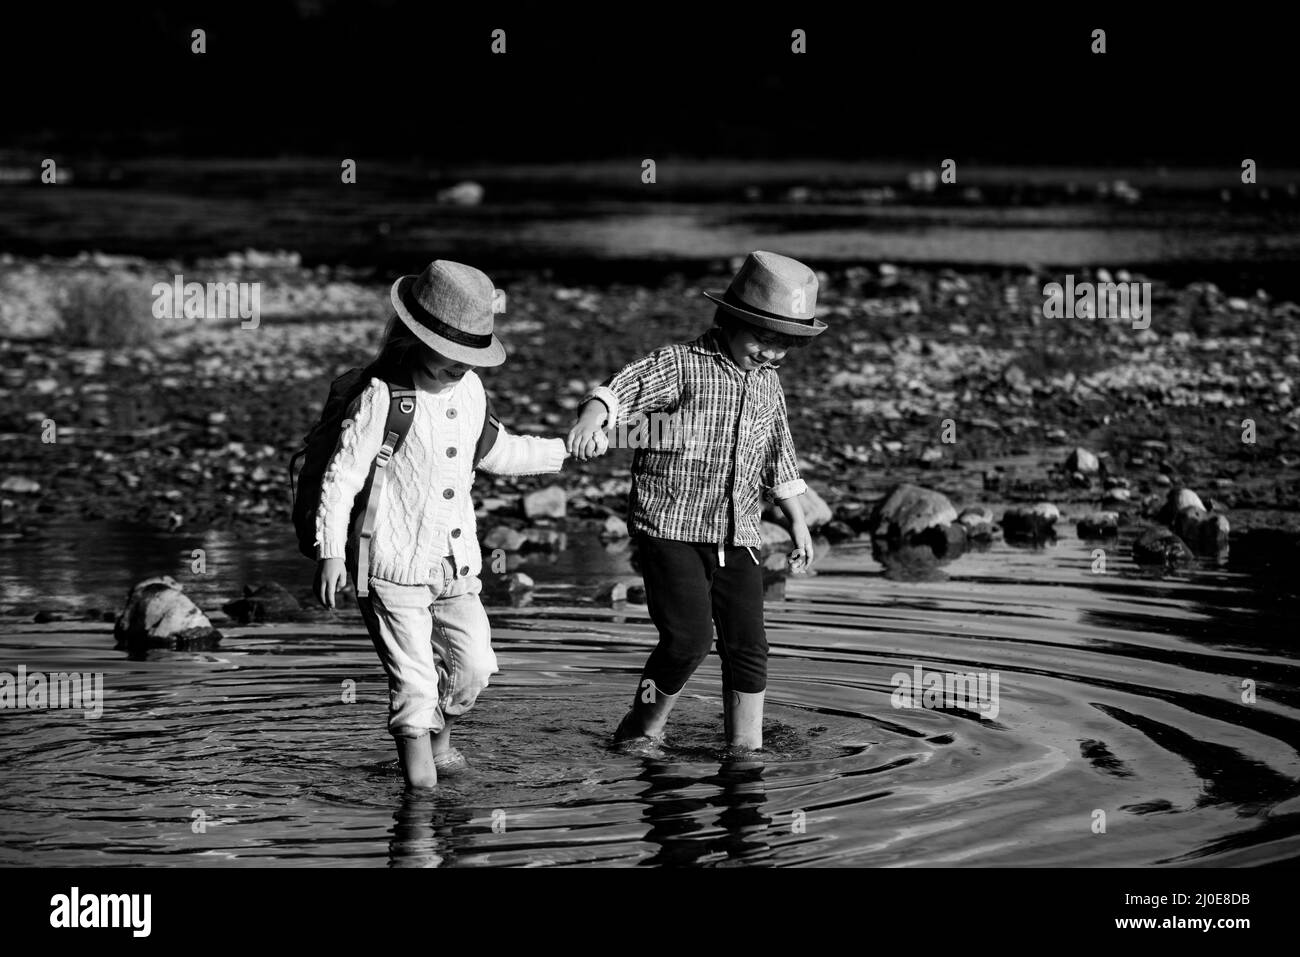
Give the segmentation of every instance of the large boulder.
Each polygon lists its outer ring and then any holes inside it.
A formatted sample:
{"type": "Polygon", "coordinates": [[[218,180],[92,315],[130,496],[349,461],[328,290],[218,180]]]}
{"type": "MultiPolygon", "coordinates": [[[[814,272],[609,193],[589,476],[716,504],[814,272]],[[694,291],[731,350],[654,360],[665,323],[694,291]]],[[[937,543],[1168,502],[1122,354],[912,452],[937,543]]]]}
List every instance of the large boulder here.
{"type": "Polygon", "coordinates": [[[1133,559],[1139,564],[1172,566],[1182,564],[1192,560],[1194,556],[1189,547],[1171,529],[1154,527],[1146,529],[1134,542],[1132,548],[1133,559]]]}
{"type": "Polygon", "coordinates": [[[869,524],[873,537],[891,541],[904,542],[933,528],[940,528],[956,522],[958,517],[956,510],[946,496],[938,492],[911,484],[902,484],[891,489],[884,499],[873,510],[869,524]]]}
{"type": "Polygon", "coordinates": [[[219,644],[222,636],[211,624],[206,615],[184,594],[182,587],[168,575],[141,580],[129,590],[124,606],[116,620],[114,634],[118,647],[124,646],[131,650],[154,648],[167,648],[183,650],[210,650],[219,644]]]}

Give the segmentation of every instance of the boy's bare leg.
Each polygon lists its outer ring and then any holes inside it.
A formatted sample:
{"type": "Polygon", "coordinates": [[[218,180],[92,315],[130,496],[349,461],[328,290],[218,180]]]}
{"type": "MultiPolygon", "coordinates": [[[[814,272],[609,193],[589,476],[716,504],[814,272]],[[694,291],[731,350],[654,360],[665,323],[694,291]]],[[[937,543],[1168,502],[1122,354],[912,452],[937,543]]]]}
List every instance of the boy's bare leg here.
{"type": "Polygon", "coordinates": [[[434,788],[438,780],[430,736],[426,734],[416,738],[396,737],[399,759],[409,788],[434,788]]]}

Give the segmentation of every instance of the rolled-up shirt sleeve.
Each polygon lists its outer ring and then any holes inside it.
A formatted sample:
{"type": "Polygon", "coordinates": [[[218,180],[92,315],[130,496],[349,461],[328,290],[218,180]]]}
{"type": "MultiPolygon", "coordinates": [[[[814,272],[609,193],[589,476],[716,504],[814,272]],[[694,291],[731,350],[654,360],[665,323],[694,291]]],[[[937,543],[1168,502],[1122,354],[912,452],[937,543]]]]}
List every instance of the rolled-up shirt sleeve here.
{"type": "Polygon", "coordinates": [[[808,487],[799,474],[797,458],[788,422],[784,391],[778,386],[777,392],[778,406],[769,437],[761,482],[767,496],[773,500],[791,498],[805,493],[808,487]]]}
{"type": "Polygon", "coordinates": [[[680,397],[680,373],[678,356],[672,347],[664,347],[632,362],[584,396],[583,404],[592,399],[602,402],[608,410],[604,428],[611,428],[634,415],[642,415],[668,407],[680,397]]]}

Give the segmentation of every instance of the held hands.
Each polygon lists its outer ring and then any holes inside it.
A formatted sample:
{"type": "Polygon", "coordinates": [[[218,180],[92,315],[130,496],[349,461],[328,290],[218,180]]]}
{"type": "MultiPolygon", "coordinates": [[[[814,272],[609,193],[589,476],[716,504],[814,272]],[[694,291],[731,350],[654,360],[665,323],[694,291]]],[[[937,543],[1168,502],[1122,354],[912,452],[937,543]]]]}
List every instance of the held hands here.
{"type": "Polygon", "coordinates": [[[603,404],[593,400],[587,404],[569,433],[566,445],[568,453],[580,461],[586,461],[604,454],[608,451],[609,441],[603,429],[605,412],[603,404]]]}
{"type": "Polygon", "coordinates": [[[789,554],[790,569],[792,573],[797,574],[805,573],[811,565],[815,556],[811,535],[806,524],[800,523],[791,528],[795,547],[789,554]]]}
{"type": "Polygon", "coordinates": [[[339,558],[327,558],[319,561],[316,575],[315,592],[322,606],[332,609],[335,608],[335,599],[337,594],[346,585],[347,575],[344,559],[339,558]]]}

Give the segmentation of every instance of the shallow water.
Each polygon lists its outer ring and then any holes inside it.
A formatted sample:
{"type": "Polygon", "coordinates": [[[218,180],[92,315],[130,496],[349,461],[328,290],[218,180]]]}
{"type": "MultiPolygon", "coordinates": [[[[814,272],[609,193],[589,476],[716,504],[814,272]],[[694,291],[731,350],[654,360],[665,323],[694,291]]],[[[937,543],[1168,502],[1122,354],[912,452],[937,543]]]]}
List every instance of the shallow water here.
{"type": "MultiPolygon", "coordinates": [[[[1112,547],[1105,575],[1092,574],[1092,544],[1066,536],[1043,550],[996,546],[963,556],[926,582],[892,580],[862,546],[841,546],[767,608],[772,656],[765,752],[746,760],[722,755],[718,660],[712,656],[685,690],[663,753],[612,751],[606,746],[653,640],[653,628],[638,605],[621,614],[582,603],[583,585],[627,568],[622,557],[579,543],[556,565],[527,568],[539,581],[539,607],[491,610],[501,672],[456,733],[474,767],[425,797],[406,797],[383,724],[386,696],[382,675],[357,615],[332,624],[229,627],[218,653],[161,653],[139,662],[114,649],[110,624],[0,622],[0,670],[104,672],[104,711],[97,720],[69,710],[0,710],[0,864],[294,865],[1027,865],[1245,864],[1300,856],[1300,704],[1293,622],[1300,607],[1293,587],[1206,564],[1166,579],[1142,572],[1112,547]],[[892,707],[893,676],[917,667],[935,671],[998,672],[997,713],[892,707]],[[1257,700],[1242,703],[1242,679],[1255,680],[1257,700]],[[342,700],[348,681],[355,682],[355,703],[342,700]]],[[[64,568],[57,592],[122,580],[123,570],[158,571],[125,533],[116,547],[99,539],[93,561],[43,555],[56,541],[0,550],[0,577],[7,598],[22,590],[39,561],[64,568]]],[[[307,575],[305,561],[245,544],[241,575],[307,575]]],[[[211,553],[228,597],[236,549],[211,553]]],[[[186,541],[161,535],[152,545],[179,555],[186,541]]]]}

